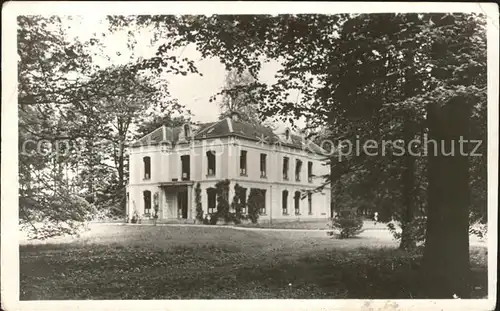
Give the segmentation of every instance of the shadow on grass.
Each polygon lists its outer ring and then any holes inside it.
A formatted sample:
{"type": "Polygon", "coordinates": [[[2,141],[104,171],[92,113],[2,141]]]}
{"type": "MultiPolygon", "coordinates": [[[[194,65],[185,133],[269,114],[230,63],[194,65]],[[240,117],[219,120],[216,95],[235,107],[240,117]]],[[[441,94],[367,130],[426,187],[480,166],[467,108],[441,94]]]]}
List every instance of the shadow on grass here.
{"type": "MultiPolygon", "coordinates": [[[[273,299],[293,298],[297,299],[326,298],[399,299],[416,298],[425,298],[419,284],[420,253],[408,253],[392,248],[321,249],[296,256],[289,256],[286,252],[267,254],[237,246],[206,245],[200,246],[175,246],[165,249],[134,246],[128,247],[117,244],[104,245],[92,244],[78,245],[74,244],[56,245],[45,244],[41,245],[28,245],[20,247],[21,261],[21,300],[68,299],[273,299]]],[[[471,250],[471,260],[475,290],[473,297],[480,298],[486,295],[487,282],[486,263],[486,249],[479,248],[471,250]]]]}

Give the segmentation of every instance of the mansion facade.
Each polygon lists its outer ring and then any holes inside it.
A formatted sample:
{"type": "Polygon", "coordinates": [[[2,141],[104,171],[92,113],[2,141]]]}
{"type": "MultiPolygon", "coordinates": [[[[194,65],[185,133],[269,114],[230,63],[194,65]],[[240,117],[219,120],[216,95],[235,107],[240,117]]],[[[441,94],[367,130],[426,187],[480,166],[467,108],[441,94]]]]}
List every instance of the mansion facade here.
{"type": "Polygon", "coordinates": [[[194,221],[196,214],[195,189],[199,183],[202,208],[205,216],[216,212],[216,198],[215,183],[224,180],[229,180],[229,203],[233,200],[235,183],[240,186],[242,202],[246,202],[251,189],[259,189],[266,199],[260,210],[259,221],[315,219],[330,217],[330,189],[327,185],[320,192],[317,188],[324,184],[324,175],[329,173],[329,168],[324,163],[324,153],[320,147],[298,135],[292,134],[288,128],[282,133],[276,133],[269,128],[240,121],[238,114],[234,112],[231,116],[216,122],[200,124],[187,124],[173,128],[162,126],[134,143],[129,147],[130,161],[130,177],[127,189],[127,213],[129,220],[133,217],[148,219],[154,214],[154,206],[158,206],[158,220],[194,221]]]}

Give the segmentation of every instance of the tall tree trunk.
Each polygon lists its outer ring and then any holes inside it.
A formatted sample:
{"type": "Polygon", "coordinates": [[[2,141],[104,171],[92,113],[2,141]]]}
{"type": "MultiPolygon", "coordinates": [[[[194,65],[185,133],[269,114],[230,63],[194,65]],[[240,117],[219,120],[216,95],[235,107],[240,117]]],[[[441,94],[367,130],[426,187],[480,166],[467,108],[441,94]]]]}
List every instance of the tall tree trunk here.
{"type": "Polygon", "coordinates": [[[88,140],[87,143],[87,149],[86,151],[88,152],[87,156],[89,157],[88,168],[88,181],[87,183],[89,196],[88,194],[88,202],[94,204],[96,200],[95,201],[94,190],[94,176],[95,172],[94,157],[94,148],[93,146],[94,144],[92,140],[88,140]]]}
{"type": "Polygon", "coordinates": [[[342,178],[344,165],[335,157],[330,157],[330,173],[331,197],[330,199],[331,217],[338,215],[342,208],[340,204],[337,203],[340,201],[335,198],[335,195],[340,195],[341,189],[342,191],[342,186],[340,180],[342,178]]]}
{"type": "MultiPolygon", "coordinates": [[[[416,174],[415,176],[416,160],[414,155],[410,154],[410,150],[411,146],[407,145],[408,149],[404,155],[403,162],[402,185],[403,183],[402,196],[403,202],[401,220],[401,234],[400,249],[409,250],[414,248],[416,244],[413,225],[415,204],[416,199],[415,194],[416,174]]],[[[418,88],[419,84],[415,77],[412,69],[406,69],[404,77],[404,86],[403,93],[405,98],[410,98],[415,95],[415,90],[418,88]]],[[[412,119],[412,115],[408,113],[405,115],[403,127],[403,139],[406,145],[415,138],[415,125],[412,119]]],[[[406,57],[409,62],[408,65],[410,65],[414,58],[414,54],[410,51],[408,51],[406,57]]]]}
{"type": "Polygon", "coordinates": [[[335,186],[336,184],[334,179],[335,175],[334,161],[335,161],[334,157],[330,157],[330,187],[331,185],[330,192],[331,196],[330,197],[330,217],[334,217],[335,216],[336,208],[336,203],[335,205],[336,200],[335,196],[336,192],[335,186]]]}
{"type": "MultiPolygon", "coordinates": [[[[410,250],[415,248],[416,244],[414,232],[412,224],[414,218],[415,196],[415,157],[408,153],[409,149],[404,155],[403,162],[402,184],[403,184],[402,194],[403,204],[401,219],[401,239],[399,247],[404,250],[410,250]]],[[[410,142],[414,137],[411,121],[407,120],[404,125],[404,139],[405,143],[410,142]]]]}
{"type": "MultiPolygon", "coordinates": [[[[455,294],[463,298],[469,297],[471,292],[469,286],[470,277],[469,256],[469,231],[468,213],[469,209],[468,158],[461,154],[459,139],[462,137],[467,140],[471,108],[463,98],[457,97],[443,105],[437,104],[429,105],[427,109],[428,115],[429,136],[428,147],[428,212],[425,249],[423,259],[423,274],[429,298],[451,298],[455,294]],[[448,153],[453,146],[455,154],[448,156],[444,155],[442,145],[446,147],[445,152],[448,153]],[[436,149],[432,140],[437,142],[436,149]]],[[[465,154],[468,148],[463,148],[465,154]]]]}
{"type": "Polygon", "coordinates": [[[118,166],[118,193],[120,200],[121,210],[123,211],[123,215],[126,215],[126,194],[124,182],[125,169],[124,148],[124,138],[119,144],[118,166]]]}
{"type": "Polygon", "coordinates": [[[125,146],[127,135],[128,130],[131,122],[131,117],[129,116],[124,119],[119,117],[117,120],[118,137],[119,139],[118,154],[115,158],[115,167],[117,168],[118,178],[117,197],[119,201],[120,209],[122,215],[127,215],[127,202],[125,182],[125,176],[126,172],[125,167],[125,146]]]}

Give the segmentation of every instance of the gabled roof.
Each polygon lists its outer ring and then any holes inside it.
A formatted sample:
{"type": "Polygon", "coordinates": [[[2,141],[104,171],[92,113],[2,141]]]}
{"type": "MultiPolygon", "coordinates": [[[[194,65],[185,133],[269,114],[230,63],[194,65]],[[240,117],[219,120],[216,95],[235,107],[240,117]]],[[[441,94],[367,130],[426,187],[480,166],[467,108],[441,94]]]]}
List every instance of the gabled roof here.
{"type": "Polygon", "coordinates": [[[230,133],[230,126],[228,122],[228,120],[224,119],[217,122],[203,124],[198,130],[193,133],[194,140],[195,139],[202,139],[226,136],[230,133]]]}
{"type": "MultiPolygon", "coordinates": [[[[261,125],[256,125],[228,118],[214,122],[196,124],[192,126],[192,136],[194,140],[199,140],[215,138],[220,138],[234,136],[246,139],[260,142],[271,145],[278,144],[296,149],[303,149],[307,147],[307,150],[320,154],[325,154],[324,150],[311,141],[306,141],[302,136],[291,134],[288,141],[281,135],[275,134],[271,128],[261,125]]],[[[162,143],[173,144],[180,143],[181,133],[184,127],[170,127],[162,126],[133,143],[131,146],[136,147],[148,145],[153,145],[162,143]]]]}
{"type": "Polygon", "coordinates": [[[244,138],[266,142],[270,144],[273,144],[279,141],[279,137],[275,134],[271,128],[261,125],[256,125],[240,121],[236,121],[232,120],[233,128],[233,133],[236,135],[244,138]]]}

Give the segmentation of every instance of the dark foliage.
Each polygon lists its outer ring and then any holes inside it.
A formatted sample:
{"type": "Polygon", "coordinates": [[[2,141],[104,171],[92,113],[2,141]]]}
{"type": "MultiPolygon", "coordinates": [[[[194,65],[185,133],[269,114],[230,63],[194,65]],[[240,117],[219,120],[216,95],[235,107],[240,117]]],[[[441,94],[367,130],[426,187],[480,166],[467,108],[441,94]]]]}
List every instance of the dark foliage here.
{"type": "Polygon", "coordinates": [[[265,204],[265,197],[263,193],[260,189],[251,188],[250,191],[248,198],[247,207],[248,205],[248,216],[249,220],[253,223],[257,223],[259,218],[261,206],[262,208],[265,204]]]}
{"type": "Polygon", "coordinates": [[[331,229],[338,231],[338,237],[342,239],[347,238],[353,237],[357,235],[362,232],[363,222],[363,218],[357,214],[357,211],[351,210],[345,210],[339,212],[332,220],[331,225],[331,229]]]}

